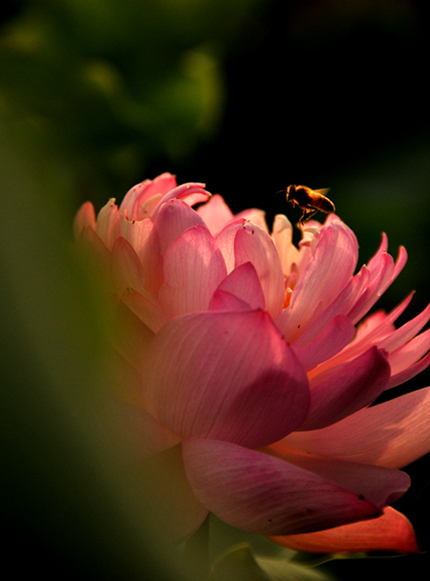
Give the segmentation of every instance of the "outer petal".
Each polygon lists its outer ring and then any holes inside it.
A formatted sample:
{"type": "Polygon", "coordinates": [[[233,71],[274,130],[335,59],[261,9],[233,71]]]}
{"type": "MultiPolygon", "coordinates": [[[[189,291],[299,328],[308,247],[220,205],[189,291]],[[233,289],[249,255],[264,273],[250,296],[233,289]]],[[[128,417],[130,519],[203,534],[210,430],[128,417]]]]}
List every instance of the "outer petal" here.
{"type": "Polygon", "coordinates": [[[104,207],[102,207],[97,217],[96,232],[110,251],[116,239],[121,233],[121,218],[117,207],[115,203],[115,199],[112,198],[104,207]]]}
{"type": "Polygon", "coordinates": [[[154,337],[152,346],[147,350],[144,371],[147,409],[175,434],[183,438],[211,438],[229,441],[252,447],[258,447],[274,442],[298,427],[304,420],[308,411],[309,397],[307,378],[302,367],[266,313],[258,311],[225,312],[213,311],[176,318],[169,323],[154,337]]]}
{"type": "Polygon", "coordinates": [[[96,220],[94,207],[91,202],[85,202],[80,208],[75,217],[73,226],[74,230],[75,239],[78,239],[84,227],[89,227],[94,231],[96,227],[96,220]]]}
{"type": "Polygon", "coordinates": [[[140,221],[128,221],[122,215],[121,220],[121,235],[129,242],[136,252],[143,266],[143,285],[145,289],[156,296],[164,279],[162,268],[162,257],[160,251],[160,242],[158,233],[152,221],[148,219],[140,221]]]}
{"type": "Polygon", "coordinates": [[[127,240],[120,236],[116,240],[113,246],[111,256],[111,273],[113,285],[118,297],[127,289],[133,289],[140,293],[145,292],[143,284],[143,267],[135,251],[127,240]]]}
{"type": "Polygon", "coordinates": [[[276,458],[229,443],[212,440],[187,440],[182,443],[186,474],[197,497],[209,510],[227,523],[247,531],[262,534],[290,534],[313,531],[340,525],[380,514],[380,509],[360,495],[322,477],[276,458]]]}
{"type": "Polygon", "coordinates": [[[365,463],[369,463],[394,468],[400,468],[409,464],[430,451],[430,386],[375,406],[360,411],[336,424],[320,430],[290,434],[283,442],[295,448],[322,455],[365,463]]]}
{"type": "Polygon", "coordinates": [[[352,361],[336,367],[315,376],[310,378],[311,398],[311,404],[308,417],[299,430],[315,430],[333,424],[373,402],[384,390],[390,377],[390,367],[386,358],[382,352],[374,347],[352,361]]]}
{"type": "Polygon", "coordinates": [[[187,313],[207,310],[212,296],[217,287],[227,274],[225,263],[222,255],[214,239],[205,226],[194,226],[186,231],[169,246],[164,258],[164,269],[165,281],[160,289],[159,300],[162,306],[173,316],[179,316],[187,313]]]}
{"type": "Polygon", "coordinates": [[[410,485],[410,478],[406,473],[388,468],[320,456],[290,448],[286,445],[284,440],[273,444],[263,450],[269,454],[303,469],[312,472],[364,497],[375,505],[381,508],[396,501],[406,492],[410,485]]]}
{"type": "Polygon", "coordinates": [[[401,553],[418,553],[419,549],[413,528],[409,520],[402,514],[391,507],[386,507],[382,515],[374,519],[349,524],[327,530],[297,535],[273,536],[268,537],[278,544],[299,551],[304,551],[316,553],[344,553],[378,551],[387,551],[401,553]]]}
{"type": "Polygon", "coordinates": [[[294,289],[289,307],[282,312],[278,318],[277,323],[290,343],[294,342],[303,332],[334,300],[351,279],[357,262],[358,246],[354,235],[341,221],[334,221],[329,226],[322,229],[313,257],[303,273],[294,289]]]}
{"type": "Polygon", "coordinates": [[[131,289],[127,289],[121,296],[122,300],[135,315],[156,334],[168,321],[170,317],[168,315],[154,296],[146,292],[139,293],[131,289]]]}

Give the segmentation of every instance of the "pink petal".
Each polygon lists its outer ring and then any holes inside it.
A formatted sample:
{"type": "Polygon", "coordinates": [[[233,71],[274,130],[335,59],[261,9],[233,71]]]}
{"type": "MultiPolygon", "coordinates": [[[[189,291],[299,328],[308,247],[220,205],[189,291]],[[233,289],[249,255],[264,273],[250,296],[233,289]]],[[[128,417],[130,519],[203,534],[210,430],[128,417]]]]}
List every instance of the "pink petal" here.
{"type": "Polygon", "coordinates": [[[121,226],[121,235],[129,242],[136,252],[142,265],[144,265],[143,276],[143,285],[146,290],[152,294],[157,295],[164,278],[162,267],[162,257],[160,251],[160,242],[158,233],[152,221],[148,219],[141,221],[129,221],[122,217],[121,226]]]}
{"type": "MultiPolygon", "coordinates": [[[[355,334],[355,329],[351,322],[344,315],[338,315],[324,328],[321,331],[312,341],[307,342],[307,329],[292,346],[293,350],[303,365],[306,371],[309,371],[325,360],[329,359],[335,355],[351,341],[355,334]]],[[[313,325],[308,329],[312,331],[313,325]]]]}
{"type": "Polygon", "coordinates": [[[206,202],[209,198],[212,195],[204,189],[205,184],[199,183],[187,183],[176,187],[163,196],[160,201],[154,209],[151,215],[151,219],[154,221],[157,217],[158,213],[164,204],[175,198],[186,200],[189,205],[191,205],[200,202],[206,202]]]}
{"type": "Polygon", "coordinates": [[[161,287],[158,295],[160,303],[167,312],[174,316],[179,316],[187,313],[207,310],[212,296],[217,287],[227,274],[225,263],[222,255],[214,239],[205,226],[197,225],[187,230],[169,246],[164,258],[164,271],[165,281],[161,287]]]}
{"type": "MultiPolygon", "coordinates": [[[[339,421],[373,402],[384,390],[390,377],[390,367],[384,354],[374,346],[360,356],[353,360],[313,376],[310,373],[311,403],[309,414],[305,422],[299,429],[303,431],[320,429],[339,421]]],[[[318,368],[314,371],[318,373],[318,368]]]]}
{"type": "Polygon", "coordinates": [[[398,257],[395,264],[392,257],[386,253],[386,238],[384,233],[383,241],[379,250],[369,263],[368,268],[370,275],[370,279],[368,287],[349,313],[348,316],[355,325],[358,321],[363,317],[382,295],[395,279],[403,268],[407,260],[407,254],[404,248],[400,247],[398,257]]]}
{"type": "Polygon", "coordinates": [[[362,410],[336,424],[320,430],[290,434],[284,441],[288,445],[305,451],[327,456],[393,468],[400,468],[409,464],[430,451],[430,387],[401,396],[384,403],[362,410]]]}
{"type": "Polygon", "coordinates": [[[120,236],[116,240],[113,246],[111,256],[111,273],[113,285],[116,293],[119,297],[127,289],[133,289],[140,293],[145,292],[143,284],[144,273],[142,265],[135,251],[127,240],[120,236]]]}
{"type": "Polygon", "coordinates": [[[251,306],[247,302],[228,292],[217,289],[212,296],[209,306],[208,310],[213,311],[230,311],[251,310],[251,306]]]}
{"type": "Polygon", "coordinates": [[[123,200],[120,206],[120,212],[126,216],[129,221],[141,220],[147,216],[148,212],[144,208],[146,202],[151,198],[158,195],[164,195],[176,187],[176,180],[174,176],[168,173],[164,173],[152,180],[146,180],[138,184],[129,190],[123,200]]]}
{"type": "Polygon", "coordinates": [[[117,207],[115,203],[115,199],[111,198],[105,206],[101,208],[97,217],[96,232],[110,251],[116,239],[121,233],[121,218],[117,207]]]}
{"type": "Polygon", "coordinates": [[[223,255],[227,269],[228,274],[237,266],[235,262],[235,240],[238,230],[245,227],[246,221],[243,219],[236,219],[225,226],[216,238],[218,246],[223,255]]]}
{"type": "Polygon", "coordinates": [[[299,253],[292,240],[293,227],[285,215],[276,215],[274,221],[272,238],[277,249],[280,259],[283,272],[286,275],[290,274],[293,263],[297,263],[299,253]]]}
{"type": "Polygon", "coordinates": [[[406,554],[411,553],[418,553],[419,549],[413,528],[409,520],[402,514],[391,507],[386,507],[382,515],[374,519],[348,524],[327,530],[297,535],[273,536],[268,537],[279,545],[299,551],[328,554],[379,551],[388,551],[406,554]]]}
{"type": "Polygon", "coordinates": [[[388,315],[382,312],[378,312],[368,318],[358,328],[355,339],[340,352],[329,360],[323,363],[318,370],[319,372],[337,366],[358,356],[367,350],[372,346],[377,345],[386,337],[393,332],[393,324],[406,308],[411,300],[413,295],[411,294],[388,315]]]}
{"type": "Polygon", "coordinates": [[[226,312],[215,311],[195,314],[173,319],[154,337],[151,348],[147,350],[144,371],[147,409],[175,434],[183,438],[200,437],[231,441],[252,447],[261,446],[279,439],[299,426],[307,416],[309,397],[306,373],[266,313],[258,310],[254,311],[226,312]]]}
{"type": "Polygon", "coordinates": [[[207,229],[207,227],[202,218],[187,204],[183,200],[173,199],[163,205],[157,215],[154,225],[159,235],[160,241],[160,251],[163,257],[169,246],[184,232],[190,228],[197,225],[207,229]]]}
{"type": "Polygon", "coordinates": [[[236,219],[244,219],[249,222],[255,225],[268,234],[269,232],[266,221],[265,216],[265,212],[261,210],[255,208],[251,208],[243,211],[236,215],[236,219]]]}
{"type": "Polygon", "coordinates": [[[208,509],[228,524],[250,532],[269,535],[294,534],[318,530],[378,515],[382,511],[364,497],[318,475],[277,458],[230,443],[211,440],[187,440],[182,443],[184,461],[186,473],[196,496],[208,509]]]}
{"type": "MultiPolygon", "coordinates": [[[[369,274],[366,268],[364,266],[350,281],[329,307],[307,328],[294,344],[303,345],[317,338],[336,316],[341,315],[346,316],[350,309],[368,283],[369,274]]],[[[284,324],[282,314],[276,318],[277,325],[284,324]]]]}
{"type": "Polygon", "coordinates": [[[390,352],[402,346],[413,338],[424,326],[430,320],[430,303],[420,314],[389,335],[384,339],[378,343],[379,347],[390,352]]]}
{"type": "Polygon", "coordinates": [[[246,262],[233,270],[219,285],[217,291],[222,291],[230,293],[248,304],[250,309],[265,309],[265,299],[259,278],[254,266],[250,262],[246,262]]]}
{"type": "Polygon", "coordinates": [[[396,501],[406,492],[410,485],[410,478],[406,473],[396,470],[326,457],[303,452],[287,446],[284,440],[273,444],[262,450],[273,456],[317,475],[365,497],[368,501],[381,508],[396,501]]]}
{"type": "Polygon", "coordinates": [[[430,350],[430,328],[428,330],[415,337],[407,343],[402,345],[397,349],[389,353],[388,359],[390,363],[392,375],[396,374],[417,362],[418,360],[430,350]]]}
{"type": "Polygon", "coordinates": [[[158,333],[163,326],[169,321],[170,317],[164,310],[156,298],[146,291],[139,293],[131,289],[126,289],[121,296],[122,300],[128,307],[142,322],[154,332],[158,333]]]}
{"type": "Polygon", "coordinates": [[[206,225],[213,236],[216,237],[221,230],[234,218],[233,214],[228,206],[220,195],[216,194],[211,197],[207,203],[200,206],[196,211],[203,220],[206,225]]]}
{"type": "Polygon", "coordinates": [[[282,309],[285,291],[284,286],[284,280],[280,260],[275,246],[269,235],[256,225],[247,222],[237,229],[234,242],[235,264],[236,267],[249,261],[255,268],[264,294],[266,309],[272,317],[274,319],[282,309]]]}
{"type": "Polygon", "coordinates": [[[386,389],[390,389],[397,386],[402,384],[414,377],[420,373],[430,365],[430,352],[425,357],[413,365],[391,376],[386,389]]]}
{"type": "Polygon", "coordinates": [[[88,227],[95,231],[96,225],[96,220],[94,207],[91,202],[85,202],[80,208],[75,217],[73,227],[76,241],[79,237],[84,227],[88,227]]]}
{"type": "Polygon", "coordinates": [[[357,260],[358,246],[354,235],[341,221],[335,221],[328,226],[322,229],[314,254],[294,289],[289,307],[285,309],[278,318],[277,323],[290,343],[294,342],[318,317],[335,299],[351,279],[357,260]]]}

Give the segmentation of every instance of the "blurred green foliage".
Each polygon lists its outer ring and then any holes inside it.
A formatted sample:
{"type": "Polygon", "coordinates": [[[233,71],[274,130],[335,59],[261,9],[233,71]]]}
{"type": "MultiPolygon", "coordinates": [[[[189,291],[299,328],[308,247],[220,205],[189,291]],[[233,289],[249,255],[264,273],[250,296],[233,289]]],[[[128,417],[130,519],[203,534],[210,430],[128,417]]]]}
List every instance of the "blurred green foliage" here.
{"type": "Polygon", "coordinates": [[[51,172],[68,181],[85,198],[104,200],[126,190],[142,177],[148,164],[162,157],[174,162],[191,155],[199,143],[214,134],[223,110],[225,87],[220,58],[227,45],[232,42],[245,17],[262,0],[61,0],[26,0],[17,16],[3,25],[0,36],[0,103],[3,116],[24,132],[36,155],[42,147],[51,172]]]}

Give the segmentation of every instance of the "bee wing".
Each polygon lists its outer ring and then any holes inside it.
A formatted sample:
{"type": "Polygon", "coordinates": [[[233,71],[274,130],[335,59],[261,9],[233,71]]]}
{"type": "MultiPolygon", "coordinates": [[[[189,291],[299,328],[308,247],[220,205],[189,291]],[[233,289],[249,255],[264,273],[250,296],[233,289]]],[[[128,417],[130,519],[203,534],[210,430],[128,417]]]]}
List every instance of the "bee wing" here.
{"type": "Polygon", "coordinates": [[[322,189],[318,189],[312,190],[315,192],[321,195],[326,196],[328,192],[329,192],[331,188],[324,188],[322,189]]]}

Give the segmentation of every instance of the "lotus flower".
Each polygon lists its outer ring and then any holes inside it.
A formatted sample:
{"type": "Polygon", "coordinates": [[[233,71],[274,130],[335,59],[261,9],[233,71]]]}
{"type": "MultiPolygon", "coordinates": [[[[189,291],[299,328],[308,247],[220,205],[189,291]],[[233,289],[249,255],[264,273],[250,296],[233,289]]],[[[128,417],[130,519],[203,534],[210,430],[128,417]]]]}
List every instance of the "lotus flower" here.
{"type": "Polygon", "coordinates": [[[135,444],[133,459],[167,457],[167,473],[158,480],[165,491],[160,511],[167,512],[176,538],[185,538],[197,529],[210,511],[231,526],[270,537],[278,543],[303,550],[333,552],[377,549],[410,552],[418,550],[412,527],[404,516],[389,506],[405,493],[411,481],[400,469],[430,451],[430,387],[372,406],[379,394],[408,380],[430,364],[430,330],[418,334],[430,318],[430,307],[396,330],[394,323],[410,302],[412,294],[388,315],[380,310],[365,316],[401,271],[408,257],[402,247],[395,262],[388,252],[386,235],[372,260],[355,274],[359,248],[354,233],[333,213],[322,224],[312,221],[302,228],[302,239],[297,249],[292,243],[292,226],[285,216],[277,215],[270,235],[262,211],[248,210],[234,216],[220,195],[211,196],[199,182],[177,186],[174,176],[166,173],[137,185],[128,192],[119,207],[111,199],[96,217],[92,203],[83,204],[74,222],[77,242],[93,255],[99,275],[108,280],[115,297],[116,316],[124,324],[114,343],[124,366],[121,412],[135,444]],[[168,470],[175,474],[175,483],[170,491],[168,470]]]}

